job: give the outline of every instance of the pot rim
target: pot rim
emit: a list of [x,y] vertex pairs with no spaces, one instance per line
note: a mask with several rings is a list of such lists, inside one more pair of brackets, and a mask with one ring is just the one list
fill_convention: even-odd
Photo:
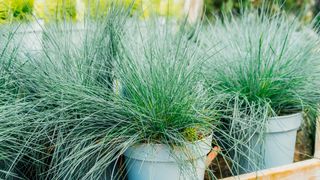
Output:
[[275,116],[269,118],[268,120],[274,120],[285,119],[294,117],[299,116],[304,114],[302,112],[298,112],[298,113],[289,114],[289,115]]
[[301,111],[300,113],[296,113],[288,115],[282,116],[277,116],[269,118],[266,125],[266,133],[285,133],[290,131],[294,131],[298,130],[301,125],[301,124],[303,121],[303,115]]
[[[202,138],[202,139],[197,140],[192,142],[187,142],[183,144],[188,145],[190,145],[188,144],[192,145],[202,142],[208,139],[208,138],[212,138],[213,136],[213,132],[210,133]],[[150,146],[148,145],[157,146],[168,146],[167,144],[157,143],[139,143],[135,144],[129,147],[141,146],[146,145]],[[177,147],[181,147],[179,146],[174,146]]]
[[183,160],[187,160],[198,159],[206,155],[212,149],[211,145],[213,134],[212,132],[210,135],[203,138],[192,143],[186,143],[185,146],[179,146],[173,148],[165,144],[151,144],[143,143],[130,146],[124,153],[124,156],[127,158],[136,160],[140,161],[153,162],[164,162],[169,163],[176,162],[177,158]]

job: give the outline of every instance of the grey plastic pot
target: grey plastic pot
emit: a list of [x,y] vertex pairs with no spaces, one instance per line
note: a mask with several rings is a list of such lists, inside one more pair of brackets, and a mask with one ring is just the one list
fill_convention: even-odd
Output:
[[294,155],[296,139],[297,131],[302,123],[303,117],[301,113],[291,115],[271,118],[268,123],[266,136],[265,143],[265,167],[270,168],[283,165],[292,163],[294,159]]
[[31,54],[33,53],[37,53],[42,50],[42,24],[39,20],[39,22],[35,22],[25,23],[19,25],[15,25],[17,26],[17,30],[14,36],[15,45],[19,45],[20,49],[25,53]]
[[3,41],[7,43],[0,43],[0,50],[4,46],[12,50],[18,48],[19,48],[18,54],[23,58],[19,58],[21,59],[26,59],[25,56],[27,56],[37,54],[42,50],[42,41],[41,43],[42,35],[42,30],[41,23],[40,21],[38,22],[33,22],[15,23],[11,24],[1,25],[0,30],[0,34],[2,42]]
[[[261,134],[255,134],[250,142],[249,142],[253,148],[253,153],[248,152],[246,155],[246,158],[240,158],[240,173],[246,173],[262,169],[266,169],[288,164],[293,163],[297,131],[302,123],[303,118],[302,113],[295,114],[284,116],[273,117],[268,120],[266,129],[266,133],[262,135],[264,140],[258,142],[258,139],[261,139]],[[259,162],[258,157],[259,155],[262,162]]]
[[177,180],[181,179],[186,180],[196,179],[203,180],[206,167],[205,163],[207,155],[211,149],[212,136],[207,137],[194,143],[187,144],[186,148],[176,147],[178,148],[173,149],[163,144],[142,144],[131,147],[124,153],[128,179],[131,180],[164,180],[168,179]]
[[[49,23],[45,25],[45,32],[49,34],[49,40],[47,36],[43,38],[43,46],[49,49],[54,48],[52,49],[56,49],[56,42],[58,42],[59,46],[59,48],[63,49],[67,49],[69,52],[68,48],[72,47],[76,48],[80,48],[86,45],[87,40],[91,40],[96,36],[95,31],[95,24],[90,25],[92,24],[87,25],[83,22],[69,22],[65,23]],[[54,38],[54,41],[52,41],[52,38]],[[68,47],[63,47],[66,46]]]

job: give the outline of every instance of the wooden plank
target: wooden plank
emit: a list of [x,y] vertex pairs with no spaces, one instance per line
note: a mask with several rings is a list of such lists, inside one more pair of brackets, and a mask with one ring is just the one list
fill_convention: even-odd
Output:
[[208,155],[206,161],[206,166],[208,167],[217,156],[219,152],[221,149],[218,147],[216,146],[213,148],[212,149]]
[[315,148],[315,152],[314,154],[315,158],[320,158],[320,116],[317,121],[317,128],[316,133]]
[[232,180],[236,179],[245,180],[280,180],[278,179],[285,180],[320,180],[320,160],[318,159],[310,159],[312,160],[308,160],[295,163],[275,168],[268,169],[257,172],[226,178],[222,180]]
[[184,9],[185,13],[189,15],[188,16],[189,23],[194,23],[198,21],[200,19],[203,12],[204,4],[204,0],[185,0]]

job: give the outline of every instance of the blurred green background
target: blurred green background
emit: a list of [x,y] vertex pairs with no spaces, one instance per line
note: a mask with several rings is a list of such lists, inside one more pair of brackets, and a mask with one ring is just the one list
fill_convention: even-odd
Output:
[[[35,16],[47,20],[58,20],[66,17],[74,20],[78,20],[82,18],[84,13],[83,9],[90,4],[91,11],[92,15],[96,9],[104,11],[100,7],[106,7],[105,5],[110,4],[111,0],[32,0],[0,0],[0,23],[25,20],[31,19],[31,16]],[[297,16],[304,22],[309,22],[320,12],[320,0],[204,0],[206,14],[209,18],[215,15],[220,15],[225,12],[232,12],[235,14],[239,13],[243,7],[252,8],[257,8],[267,4],[269,11],[286,11]],[[134,9],[143,11],[143,15],[148,16],[153,11],[162,15],[181,16],[184,9],[184,5],[185,1],[199,1],[197,0],[135,0],[134,5]],[[121,0],[126,5],[130,4],[132,0]],[[98,1],[101,4],[97,6],[96,5]]]
[[160,15],[167,15],[177,17],[182,17],[184,10],[184,4],[185,0],[114,0],[0,0],[0,23],[9,23],[19,21],[31,21],[35,19],[33,17],[47,21],[45,22],[66,19],[76,21],[81,20],[85,14],[89,14],[91,16],[102,16],[107,13],[108,9],[112,3],[116,4],[120,6],[128,6],[132,5],[135,12],[139,11],[141,15],[147,17],[152,13]]
[[285,11],[296,16],[302,20],[300,21],[307,22],[305,23],[312,21],[315,16],[319,13],[320,9],[320,0],[205,0],[205,12],[207,16],[211,17],[214,15],[218,15],[227,12],[239,13],[243,7],[252,8],[258,8],[264,6],[268,7],[269,10],[274,12],[281,11]]

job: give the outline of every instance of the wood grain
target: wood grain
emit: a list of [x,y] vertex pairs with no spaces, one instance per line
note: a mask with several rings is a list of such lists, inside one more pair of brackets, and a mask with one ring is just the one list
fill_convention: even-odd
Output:
[[243,175],[231,177],[223,179],[224,180],[232,180],[236,179],[245,180],[320,180],[320,160],[318,159],[310,159],[312,160],[308,160],[299,162],[284,166],[269,169]]
[[317,126],[316,133],[315,148],[315,155],[314,153],[315,158],[319,158],[320,160],[320,116],[317,120]]

